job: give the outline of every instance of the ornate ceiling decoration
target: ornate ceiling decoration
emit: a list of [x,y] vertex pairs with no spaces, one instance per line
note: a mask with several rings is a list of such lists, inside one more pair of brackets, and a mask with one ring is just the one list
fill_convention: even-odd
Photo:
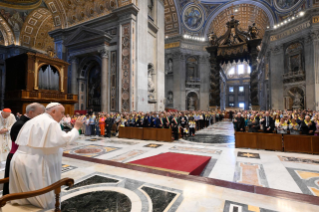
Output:
[[53,39],[49,36],[48,32],[53,30],[52,29],[54,28],[54,24],[51,13],[48,9],[44,8],[39,8],[34,10],[27,16],[20,33],[20,45],[23,46],[41,51],[46,52],[48,48],[53,48],[54,50],[54,43]]
[[164,9],[165,15],[165,35],[168,36],[178,35],[179,33],[179,23],[178,16],[174,0],[166,0],[164,1],[165,11]]
[[269,25],[269,20],[266,13],[260,8],[258,6],[247,4],[240,4],[233,7],[228,8],[216,16],[216,17],[212,22],[209,28],[209,32],[213,32],[219,37],[226,33],[227,30],[226,23],[231,20],[231,15],[234,14],[235,18],[235,19],[239,20],[239,30],[244,31],[248,31],[249,26],[252,26],[253,23],[256,23],[257,28],[260,29],[259,34],[260,37],[262,38],[265,32],[265,31]]
[[0,0],[0,6],[5,7],[16,9],[21,9],[25,10],[30,9],[34,9],[40,6],[42,2],[42,0]]

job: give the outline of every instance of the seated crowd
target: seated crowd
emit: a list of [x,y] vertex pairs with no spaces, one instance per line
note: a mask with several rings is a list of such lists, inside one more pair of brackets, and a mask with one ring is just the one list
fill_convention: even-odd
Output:
[[[175,139],[178,139],[178,134],[185,136],[191,136],[195,134],[195,130],[200,130],[214,123],[223,119],[225,115],[225,113],[221,111],[216,112],[208,111],[200,111],[166,112],[155,112],[145,113],[141,112],[123,113],[112,113],[108,114],[99,112],[100,113],[95,113],[89,110],[84,119],[85,123],[79,133],[88,136],[101,136],[110,137],[117,134],[120,127],[146,127],[172,129]],[[72,117],[67,115],[62,119],[61,124],[62,128],[67,128],[72,129],[76,119],[81,115],[77,114]]]
[[307,110],[296,110],[292,111],[284,110],[286,111],[276,110],[271,110],[269,111],[235,111],[235,116],[233,120],[234,127],[236,132],[246,132],[244,131],[253,132],[275,133],[282,134],[293,134],[312,135],[319,136],[319,112]]

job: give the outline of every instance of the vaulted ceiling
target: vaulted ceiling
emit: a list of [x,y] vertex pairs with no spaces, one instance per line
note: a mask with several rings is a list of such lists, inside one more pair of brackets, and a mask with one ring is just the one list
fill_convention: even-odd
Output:
[[248,31],[248,27],[255,23],[260,30],[259,35],[261,38],[264,35],[266,28],[270,25],[269,20],[266,13],[262,9],[257,6],[249,4],[240,4],[233,7],[230,7],[226,9],[217,15],[211,23],[209,27],[209,31],[211,32],[213,31],[218,37],[221,36],[226,33],[227,28],[226,27],[226,23],[231,20],[232,13],[235,17],[235,19],[240,21],[239,29],[242,31]]

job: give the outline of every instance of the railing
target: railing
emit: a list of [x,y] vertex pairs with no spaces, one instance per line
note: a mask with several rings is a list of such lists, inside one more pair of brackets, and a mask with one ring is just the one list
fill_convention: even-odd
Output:
[[70,100],[77,101],[78,99],[78,95],[70,94],[63,94],[56,92],[49,92],[33,91],[29,91],[21,90],[19,91],[7,91],[5,95],[5,99],[7,100],[24,99],[50,99],[50,100],[54,99],[58,101],[65,100]]
[[144,140],[150,140],[163,141],[172,142],[172,131],[171,129],[151,128],[147,128],[129,127],[120,127],[119,130],[119,138],[139,139]]
[[313,154],[319,154],[319,136],[295,135],[285,135],[273,133],[262,133],[240,132],[235,132],[235,147],[238,148],[264,149],[269,150],[274,150],[288,152],[308,153]]
[[[61,186],[65,186],[72,187],[74,184],[74,180],[70,178],[64,178],[51,185],[39,190],[26,192],[9,194],[4,196],[0,198],[0,209],[5,206],[8,201],[20,199],[24,199],[41,195],[49,192],[54,190],[56,203],[55,204],[55,212],[61,212],[60,207],[60,200]],[[9,178],[5,178],[0,180],[0,184],[7,183],[9,183]]]

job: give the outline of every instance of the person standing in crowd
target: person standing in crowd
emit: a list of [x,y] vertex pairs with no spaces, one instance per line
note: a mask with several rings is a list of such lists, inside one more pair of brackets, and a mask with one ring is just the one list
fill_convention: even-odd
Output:
[[86,128],[85,126],[85,136],[91,136],[91,131],[90,120],[91,116],[87,115],[86,114],[85,124]]
[[248,132],[256,132],[258,131],[258,127],[259,123],[255,118],[253,115],[251,115],[247,123],[248,128],[249,128]]
[[291,123],[289,124],[289,128],[290,134],[295,135],[299,135],[300,133],[300,127],[296,121],[296,119],[291,119]]
[[171,125],[174,136],[174,140],[178,140],[179,138],[178,134],[179,132],[179,124],[178,120],[175,116],[175,114],[173,114],[171,122]]
[[100,136],[100,131],[99,122],[100,116],[101,115],[97,114],[94,119],[95,127],[95,134],[96,136]]
[[241,117],[241,113],[238,113],[237,116],[233,122],[235,123],[235,131],[238,132],[245,132],[245,122],[243,117]]
[[0,155],[1,165],[1,169],[3,169],[5,168],[5,164],[4,164],[11,149],[11,141],[10,134],[11,128],[16,121],[15,117],[14,116],[11,112],[11,109],[7,108],[5,108],[1,111],[0,112],[0,118],[1,122],[0,123]]
[[[13,124],[12,129],[11,127],[10,135],[12,142],[12,147],[10,152],[6,160],[5,174],[4,177],[5,178],[9,177],[10,167],[11,161],[14,154],[17,150],[18,146],[15,142],[21,129],[26,122],[35,117],[45,112],[45,107],[42,105],[38,103],[30,103],[26,108],[26,114],[21,116],[19,120]],[[9,194],[9,183],[4,183],[3,188],[3,196]]]
[[95,117],[94,113],[90,116],[89,120],[90,128],[91,132],[90,130],[91,136],[93,136],[95,135]]
[[261,124],[263,128],[265,134],[266,133],[273,133],[274,129],[274,125],[273,120],[269,115],[269,113],[270,112],[266,111],[265,115],[266,116],[261,119]]
[[101,136],[105,136],[105,127],[106,125],[105,124],[106,120],[105,115],[101,115],[99,119],[100,134]]
[[302,121],[300,126],[301,134],[308,135],[314,135],[315,131],[316,131],[316,127],[315,123],[310,120],[310,116],[308,115],[306,115],[304,121]]
[[105,122],[106,130],[107,132],[106,137],[109,137],[110,139],[111,135],[111,131],[113,123],[113,119],[111,118],[109,114],[107,114],[106,117],[107,117]]

